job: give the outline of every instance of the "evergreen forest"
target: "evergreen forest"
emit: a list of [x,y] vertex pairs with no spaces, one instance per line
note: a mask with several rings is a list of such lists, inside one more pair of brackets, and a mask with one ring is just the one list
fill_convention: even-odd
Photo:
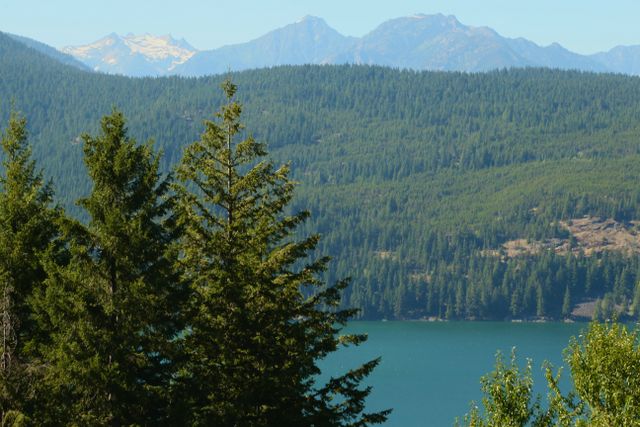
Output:
[[318,362],[337,349],[366,342],[366,335],[340,333],[357,310],[340,308],[340,295],[349,282],[324,283],[319,276],[330,259],[309,257],[320,239],[315,233],[299,240],[291,234],[308,216],[308,211],[286,214],[295,187],[287,165],[277,166],[266,158],[265,146],[251,137],[243,137],[242,106],[234,98],[237,88],[229,79],[222,84],[225,101],[219,111],[204,123],[200,139],[188,145],[172,174],[160,172],[160,157],[150,140],[139,143],[129,132],[124,115],[115,108],[100,120],[98,133],[82,135],[82,157],[90,185],[89,193],[75,202],[85,220],[72,219],[54,202],[55,192],[32,158],[26,119],[13,111],[0,139],[3,156],[0,172],[0,424],[4,426],[274,426],[278,425],[363,427],[384,422],[391,409],[366,414],[365,400],[372,388],[361,383],[380,362],[376,358],[320,383]]
[[[635,318],[640,312],[638,248],[630,244],[618,250],[585,251],[565,224],[584,217],[615,221],[635,237],[640,203],[640,78],[635,77],[542,69],[517,69],[475,74],[407,71],[380,67],[348,66],[286,66],[231,74],[239,88],[236,97],[244,107],[242,137],[264,143],[274,164],[288,164],[290,178],[298,184],[289,204],[282,207],[289,216],[308,209],[310,217],[296,228],[293,237],[299,241],[317,232],[322,236],[309,254],[311,260],[330,255],[333,259],[320,274],[323,284],[352,278],[341,294],[341,307],[359,308],[358,316],[365,319],[558,319],[570,317],[581,303],[595,304],[595,317],[608,318],[616,311]],[[159,172],[167,175],[181,162],[184,148],[201,137],[203,122],[225,101],[218,87],[228,76],[193,78],[130,78],[85,72],[66,66],[0,34],[0,123],[8,123],[12,109],[26,116],[34,159],[52,185],[52,201],[80,223],[89,227],[93,219],[89,205],[74,203],[91,197],[91,169],[83,163],[86,142],[81,135],[100,133],[100,120],[116,107],[127,119],[128,130],[141,142],[152,138]],[[546,245],[542,250],[510,253],[504,245],[517,240],[528,242],[566,242],[567,251]]]

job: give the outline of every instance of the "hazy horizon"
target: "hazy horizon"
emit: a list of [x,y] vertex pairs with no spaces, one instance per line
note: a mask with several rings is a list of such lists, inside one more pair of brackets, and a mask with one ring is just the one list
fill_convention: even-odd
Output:
[[401,3],[327,0],[322,2],[310,1],[279,0],[267,3],[254,0],[239,0],[231,4],[214,4],[200,0],[184,0],[178,3],[164,0],[144,3],[119,0],[101,4],[94,4],[77,0],[64,0],[44,4],[37,0],[22,0],[5,5],[0,21],[0,31],[26,36],[59,48],[66,46],[89,44],[113,32],[123,35],[130,33],[139,34],[170,35],[177,39],[183,39],[199,50],[213,49],[226,45],[247,42],[275,29],[288,25],[307,15],[323,18],[329,25],[343,35],[361,37],[387,20],[419,13],[453,15],[466,26],[488,26],[503,36],[513,38],[523,37],[543,46],[556,43],[576,53],[589,54],[608,50],[619,45],[640,45],[640,30],[635,21],[640,11],[640,3],[627,0],[610,3],[570,0],[562,2],[542,0],[534,4],[487,0],[480,5],[472,0],[435,1],[425,2],[410,0]]

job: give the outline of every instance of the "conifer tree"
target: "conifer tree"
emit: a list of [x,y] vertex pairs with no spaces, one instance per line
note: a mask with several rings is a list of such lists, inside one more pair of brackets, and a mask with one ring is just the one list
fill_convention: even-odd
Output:
[[29,406],[34,404],[35,385],[38,381],[38,362],[34,351],[42,334],[34,321],[32,301],[34,292],[42,285],[45,277],[39,254],[45,251],[56,234],[55,218],[59,212],[51,207],[53,193],[50,185],[44,181],[41,173],[37,172],[27,142],[26,120],[15,113],[11,114],[8,127],[2,136],[3,172],[0,177],[0,338],[2,347],[0,357],[0,408],[2,425],[11,418],[16,419],[24,416],[19,413],[30,411]]
[[636,284],[634,294],[633,300],[630,308],[631,312],[631,316],[636,317],[640,317],[640,284]]
[[572,310],[571,301],[571,296],[568,284],[565,289],[564,298],[563,296],[562,315],[566,318],[568,318],[571,314],[571,308]]
[[242,138],[241,107],[234,99],[237,87],[228,80],[223,84],[227,102],[216,115],[218,120],[205,122],[205,130],[200,140],[187,147],[177,175],[183,184],[177,188],[180,200],[178,215],[184,234],[181,250],[185,278],[190,282],[189,322],[185,342],[188,362],[181,378],[191,408],[193,425],[272,426],[276,425],[361,426],[385,421],[388,411],[364,415],[364,400],[370,388],[360,386],[361,380],[375,368],[376,359],[320,387],[314,379],[319,373],[317,362],[343,344],[359,344],[365,336],[351,335],[338,336],[341,327],[355,311],[338,309],[341,291],[348,283],[343,282],[327,287],[316,276],[325,269],[327,258],[304,263],[318,241],[318,235],[294,242],[291,233],[308,215],[307,211],[285,216],[283,212],[292,197],[294,185],[290,180],[288,165],[276,169],[271,162],[262,159],[266,154],[264,146],[250,137]]
[[63,266],[52,263],[47,264],[49,276],[45,305],[53,329],[52,342],[46,356],[51,366],[46,381],[53,393],[49,415],[51,420],[66,420],[75,425],[161,425],[169,422],[170,382],[175,372],[177,336],[181,330],[180,314],[181,289],[174,270],[172,247],[174,234],[170,215],[171,199],[167,197],[169,181],[161,178],[158,170],[159,156],[153,152],[151,142],[140,145],[128,136],[123,115],[115,111],[102,119],[100,136],[83,135],[85,161],[93,186],[91,194],[78,202],[89,214],[88,226],[70,220],[63,228],[69,240],[69,262]]

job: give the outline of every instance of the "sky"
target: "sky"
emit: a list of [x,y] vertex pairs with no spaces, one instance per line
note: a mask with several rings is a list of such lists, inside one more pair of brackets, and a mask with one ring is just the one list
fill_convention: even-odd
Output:
[[183,38],[196,48],[203,50],[252,40],[272,30],[294,22],[308,14],[324,18],[328,25],[345,35],[362,36],[386,20],[418,13],[454,15],[465,25],[491,27],[505,37],[524,37],[543,46],[556,42],[577,53],[586,54],[607,50],[618,45],[640,45],[640,1],[636,0],[439,0],[228,0],[102,0],[0,0],[0,31],[26,36],[56,47],[87,44],[113,32],[123,35],[128,33],[161,35],[170,34],[176,38]]

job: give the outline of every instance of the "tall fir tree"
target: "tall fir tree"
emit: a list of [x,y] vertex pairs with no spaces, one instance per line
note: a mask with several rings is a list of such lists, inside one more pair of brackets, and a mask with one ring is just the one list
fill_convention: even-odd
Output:
[[46,356],[50,367],[46,381],[52,393],[48,416],[52,423],[63,419],[75,425],[161,425],[170,423],[170,383],[176,371],[178,337],[182,329],[180,318],[182,291],[174,265],[175,254],[172,244],[175,237],[170,215],[171,199],[168,195],[169,180],[162,178],[158,169],[160,156],[153,152],[151,141],[140,146],[128,136],[123,115],[116,111],[102,119],[100,136],[83,135],[85,163],[93,183],[92,194],[78,202],[89,214],[88,226],[70,220],[64,227],[69,243],[69,262],[62,266],[52,262],[47,264],[49,274],[47,292],[43,299],[53,329],[52,342]]
[[304,264],[319,240],[317,235],[295,242],[291,233],[308,215],[307,211],[285,216],[284,210],[292,197],[294,185],[288,178],[289,167],[275,168],[271,162],[262,159],[266,154],[264,146],[250,137],[242,138],[241,107],[234,99],[237,87],[228,80],[222,85],[227,102],[216,115],[218,120],[205,122],[205,130],[200,140],[187,147],[178,170],[179,220],[184,232],[181,250],[183,268],[191,289],[188,332],[184,338],[188,362],[181,378],[193,416],[192,425],[271,426],[275,425],[360,426],[384,422],[388,411],[364,415],[364,400],[371,389],[361,386],[361,380],[375,368],[376,359],[321,386],[316,384],[316,377],[320,372],[316,362],[343,345],[362,343],[365,336],[338,334],[354,310],[339,310],[340,294],[347,284],[343,281],[328,287],[317,278],[329,260],[324,258]]
[[51,186],[44,182],[42,174],[36,170],[27,141],[26,120],[16,113],[12,113],[7,130],[2,134],[3,172],[0,177],[0,338],[2,345],[0,359],[0,406],[2,426],[10,418],[14,418],[22,412],[31,412],[30,406],[35,404],[35,387],[38,382],[39,364],[36,349],[43,334],[34,321],[33,294],[43,285],[45,274],[39,255],[45,251],[56,235],[56,221],[59,211],[51,207],[53,192]]
[[566,318],[570,317],[572,309],[571,300],[571,295],[570,290],[568,284],[565,289],[564,298],[563,296],[562,312],[562,316]]

